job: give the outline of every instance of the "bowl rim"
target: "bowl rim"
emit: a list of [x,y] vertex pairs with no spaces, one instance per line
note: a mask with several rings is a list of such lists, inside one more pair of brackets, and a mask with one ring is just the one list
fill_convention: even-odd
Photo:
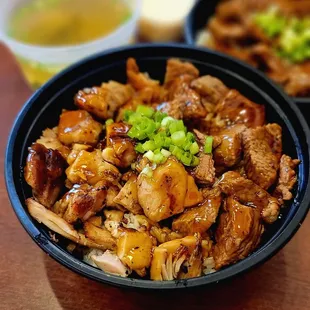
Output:
[[[186,18],[184,25],[184,30],[183,28],[185,41],[188,44],[192,46],[198,46],[195,41],[195,34],[196,34],[195,30],[193,26],[195,16],[201,4],[201,3],[206,2],[203,0],[198,0],[192,8]],[[309,104],[310,106],[310,97],[295,97],[293,96],[291,97],[296,104],[301,105],[305,105]],[[200,47],[208,50],[212,50],[210,48],[201,46]],[[206,17],[206,22],[207,22],[210,17],[208,17],[207,19]],[[227,56],[231,57],[233,56],[231,56],[227,54]],[[236,58],[236,59],[240,61],[240,60]],[[269,77],[266,78],[270,79]]]
[[[44,236],[44,234],[37,228],[20,200],[15,187],[12,166],[13,149],[17,135],[17,132],[33,102],[48,88],[56,82],[66,73],[74,70],[87,63],[114,53],[123,52],[128,52],[139,49],[146,50],[154,50],[154,48],[180,49],[193,50],[208,54],[226,58],[244,68],[252,71],[261,78],[271,85],[286,101],[300,121],[300,125],[305,134],[308,147],[310,154],[310,130],[302,114],[297,107],[285,93],[262,73],[248,65],[231,57],[218,52],[204,49],[183,44],[139,44],[131,46],[111,49],[98,54],[93,55],[72,65],[68,68],[58,74],[33,94],[24,105],[16,118],[11,130],[6,150],[4,165],[5,165],[5,181],[8,194],[11,204],[19,220],[32,239],[49,255],[66,267],[80,274],[89,278],[100,282],[123,287],[130,287],[146,289],[172,289],[194,287],[211,284],[214,284],[238,275],[266,261],[283,247],[292,237],[298,229],[306,216],[309,208],[310,196],[310,181],[308,180],[303,199],[293,216],[286,226],[276,239],[260,251],[244,259],[239,262],[224,269],[201,277],[184,280],[166,281],[156,281],[128,278],[124,278],[117,276],[107,274],[77,259]],[[308,173],[310,176],[310,167]]]

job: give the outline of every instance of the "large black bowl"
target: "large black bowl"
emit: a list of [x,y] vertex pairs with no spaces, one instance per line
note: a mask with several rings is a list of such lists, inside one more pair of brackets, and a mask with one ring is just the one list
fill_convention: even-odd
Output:
[[[186,43],[191,45],[195,45],[197,36],[200,30],[204,29],[209,18],[213,16],[215,12],[217,4],[221,1],[217,0],[199,0],[194,6],[188,15],[185,24],[184,28],[185,38]],[[304,113],[310,113],[310,97],[293,97],[294,101]]]
[[[121,286],[154,289],[170,289],[199,286],[218,282],[239,274],[268,259],[284,246],[297,230],[307,213],[310,200],[309,169],[309,130],[303,117],[289,98],[263,75],[246,65],[212,51],[180,45],[140,45],[131,47],[117,49],[100,54],[87,59],[71,67],[58,75],[36,92],[24,106],[17,118],[10,135],[5,160],[5,173],[7,190],[13,207],[20,221],[31,237],[42,249],[59,262],[74,271],[98,281]],[[33,220],[26,210],[24,200],[32,194],[23,177],[23,168],[27,154],[27,147],[40,136],[41,131],[47,127],[52,127],[56,125],[62,109],[74,109],[73,98],[75,94],[79,89],[113,79],[125,83],[125,62],[128,57],[136,58],[141,70],[149,72],[153,78],[162,80],[165,72],[166,60],[171,57],[177,57],[191,62],[199,68],[201,74],[210,74],[219,78],[230,87],[235,88],[254,101],[266,106],[267,118],[268,122],[277,122],[283,127],[284,152],[301,160],[298,172],[298,184],[295,194],[295,198],[283,212],[282,217],[269,228],[260,247],[250,256],[238,263],[210,275],[187,280],[160,282],[112,276],[90,266],[76,258],[66,251],[63,240],[56,243],[51,239],[46,228]]]

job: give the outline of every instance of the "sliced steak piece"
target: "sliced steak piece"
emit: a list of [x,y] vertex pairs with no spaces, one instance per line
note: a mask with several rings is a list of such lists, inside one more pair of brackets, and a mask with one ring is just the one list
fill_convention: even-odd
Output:
[[291,191],[297,181],[297,178],[295,170],[298,165],[301,161],[297,159],[292,159],[290,156],[286,155],[282,155],[280,162],[279,174],[279,178],[278,183],[273,195],[278,198],[279,201],[282,205],[284,199],[285,200],[291,200],[293,197]]
[[173,220],[172,227],[173,230],[188,235],[192,235],[196,233],[205,233],[215,222],[218,215],[219,209],[221,205],[222,198],[221,197],[221,193],[218,187],[213,188],[215,189],[204,189],[203,194],[204,200],[198,206],[186,209],[180,216]]
[[273,123],[271,124],[267,124],[265,127],[269,134],[272,135],[273,138],[270,145],[273,153],[277,158],[279,162],[282,154],[282,127],[277,124]]
[[265,222],[270,223],[276,221],[279,214],[280,205],[276,198],[272,197],[269,193],[256,184],[250,180],[243,177],[238,173],[233,171],[228,172],[224,173],[217,183],[223,193],[227,195],[232,196],[241,203],[247,206],[255,207],[260,211],[263,218]]
[[175,118],[180,119],[184,118],[185,119],[198,119],[206,117],[207,112],[201,102],[200,96],[197,92],[190,88],[186,82],[183,82],[178,85],[174,91],[174,97],[171,101],[165,102],[159,105],[157,109]]
[[260,219],[260,213],[258,209],[245,206],[240,203],[231,196],[226,199],[226,203],[224,205],[224,211],[220,216],[219,224],[215,235],[217,243],[214,248],[213,255],[215,262],[215,268],[219,269],[224,266],[238,261],[246,257],[256,248],[260,241],[261,236],[264,230],[263,226]]
[[215,180],[215,173],[214,162],[212,158],[212,155],[206,154],[201,154],[199,158],[200,159],[200,163],[195,168],[193,171],[193,178],[194,176],[196,182],[201,185],[208,186],[213,185],[213,184]]
[[277,156],[273,153],[272,148],[274,136],[270,134],[266,127],[257,127],[259,128],[245,130],[242,134],[242,139],[244,150],[245,172],[246,170],[247,177],[264,189],[268,189],[276,180],[277,176],[277,171],[279,166],[279,162]]
[[206,100],[204,101],[212,104],[215,104],[226,95],[229,90],[223,83],[223,82],[218,79],[214,77],[209,75],[205,75],[198,78],[193,81],[192,80],[191,87],[197,92]]
[[174,58],[167,60],[167,65],[164,83],[166,87],[174,81],[174,80],[183,75],[187,75],[192,76],[193,79],[198,78],[199,74],[199,70],[192,64],[188,62],[183,62],[178,59]]
[[221,132],[219,136],[221,140],[221,144],[215,149],[213,153],[215,165],[223,167],[231,167],[235,165],[239,162],[241,156],[242,148],[242,132],[247,128],[243,125],[235,125]]
[[258,126],[263,126],[265,119],[265,109],[263,105],[256,104],[245,97],[236,90],[232,89],[226,95],[217,105],[215,111],[217,114],[214,124],[210,127],[210,134],[217,134],[219,131],[224,129],[235,124],[243,124],[250,128],[254,128]]
[[[196,140],[201,149],[201,151],[203,151],[203,147],[205,146],[207,135],[203,134],[203,133],[196,129],[193,129],[193,133],[195,134]],[[214,136],[213,139],[212,145],[212,149],[215,149],[221,144],[222,140],[220,136]]]

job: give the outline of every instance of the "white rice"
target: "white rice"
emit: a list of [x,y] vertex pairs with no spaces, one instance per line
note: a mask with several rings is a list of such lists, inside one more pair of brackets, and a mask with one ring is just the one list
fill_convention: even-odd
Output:
[[211,256],[209,257],[204,258],[203,265],[203,273],[206,275],[212,273],[216,271],[214,268],[215,268],[215,265],[214,258]]

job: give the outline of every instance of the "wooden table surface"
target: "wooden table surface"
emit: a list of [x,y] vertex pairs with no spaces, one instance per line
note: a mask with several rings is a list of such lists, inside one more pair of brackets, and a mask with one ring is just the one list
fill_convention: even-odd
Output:
[[27,309],[35,310],[40,309],[124,309],[128,310],[135,309],[239,309],[261,309],[265,310],[274,309],[310,309],[310,215],[304,222],[302,226],[290,243],[274,257],[262,266],[242,276],[225,283],[212,287],[196,290],[172,292],[160,292],[136,291],[116,288],[94,282],[76,274],[63,267],[48,256],[34,243],[24,230],[15,215],[8,199],[4,183],[3,172],[4,153],[8,134],[15,116],[31,92],[24,82],[13,58],[4,47],[0,45],[0,133],[0,170],[1,174],[0,187],[0,309],[8,310]]

